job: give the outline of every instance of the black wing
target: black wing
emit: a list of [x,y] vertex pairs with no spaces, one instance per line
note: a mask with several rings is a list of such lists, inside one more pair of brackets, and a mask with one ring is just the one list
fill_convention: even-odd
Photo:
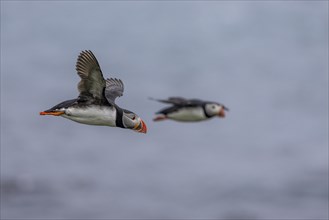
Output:
[[175,106],[181,106],[179,107],[186,106],[193,106],[200,105],[204,104],[204,101],[196,99],[187,99],[180,97],[170,97],[167,99],[155,99],[152,98],[150,99],[155,100],[164,103],[169,104],[173,104]]
[[97,100],[104,101],[103,93],[106,83],[102,73],[101,69],[95,56],[90,50],[86,50],[81,52],[77,60],[76,67],[77,72],[81,79],[78,85],[78,89],[80,93],[79,99],[80,98],[84,100],[94,99]]
[[114,104],[116,98],[122,96],[124,91],[124,86],[123,82],[119,79],[113,78],[109,79],[106,80],[105,96],[109,103]]

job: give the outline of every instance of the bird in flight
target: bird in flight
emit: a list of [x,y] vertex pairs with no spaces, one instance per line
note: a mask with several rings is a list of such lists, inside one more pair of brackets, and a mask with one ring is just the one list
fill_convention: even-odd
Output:
[[222,104],[215,102],[199,100],[200,99],[187,99],[180,97],[170,97],[167,99],[156,99],[150,98],[153,100],[172,105],[172,106],[163,109],[156,113],[156,117],[152,120],[157,121],[168,119],[177,121],[188,122],[193,122],[206,120],[211,118],[215,116],[221,117],[225,117],[225,112],[229,109]]
[[117,127],[128,129],[143,133],[147,133],[147,127],[143,120],[136,114],[131,111],[121,108],[115,103],[115,99],[123,95],[124,89],[124,84],[120,79],[112,78],[105,80],[98,62],[93,53],[89,49],[81,52],[77,59],[76,70],[81,79],[78,84],[79,98],[69,100],[62,102],[47,110],[40,112],[40,115],[46,115],[61,116],[79,123],[91,125],[95,125]]

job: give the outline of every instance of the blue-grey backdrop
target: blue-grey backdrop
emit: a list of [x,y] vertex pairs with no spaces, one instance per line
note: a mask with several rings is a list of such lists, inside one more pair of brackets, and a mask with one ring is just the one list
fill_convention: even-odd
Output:
[[[303,218],[307,219],[328,218],[328,1],[232,1],[160,1],[46,1],[1,1],[1,218],[10,218],[233,218],[272,219]],[[59,117],[41,117],[38,113],[64,100],[76,97],[79,78],[75,70],[75,63],[80,50],[91,49],[97,57],[105,76],[120,78],[125,82],[125,95],[117,100],[118,104],[139,114],[147,122],[149,133],[145,135],[122,129],[82,125]],[[153,114],[165,105],[147,99],[148,97],[165,98],[169,96],[181,96],[222,102],[231,109],[226,118],[197,123],[152,122]]]

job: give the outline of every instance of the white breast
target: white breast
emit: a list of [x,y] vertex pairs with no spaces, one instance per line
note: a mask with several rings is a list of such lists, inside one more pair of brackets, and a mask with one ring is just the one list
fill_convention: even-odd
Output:
[[70,107],[65,110],[65,114],[62,115],[63,117],[74,121],[80,123],[92,125],[97,125],[110,126],[115,127],[116,125],[115,120],[116,122],[116,109],[113,107],[93,105],[92,105],[89,107],[84,107],[78,108]]
[[174,112],[167,114],[167,117],[174,120],[181,121],[199,121],[203,120],[208,119],[206,116],[202,107],[191,107],[187,108],[182,108]]

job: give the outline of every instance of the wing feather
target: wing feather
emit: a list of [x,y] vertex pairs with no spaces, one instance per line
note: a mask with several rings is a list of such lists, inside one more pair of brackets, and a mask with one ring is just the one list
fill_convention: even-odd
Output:
[[78,84],[78,91],[81,93],[79,94],[85,96],[89,96],[92,98],[101,100],[102,98],[103,100],[103,91],[106,85],[101,69],[97,60],[93,53],[89,50],[84,50],[86,51],[82,51],[78,57],[76,65],[76,69],[79,76],[80,76],[81,80]]
[[[181,97],[170,97],[167,99],[154,99],[155,100],[163,103],[172,104],[178,106],[187,105],[189,102],[190,101],[186,99]],[[154,98],[150,98],[152,99]]]
[[111,78],[106,80],[105,96],[109,103],[114,104],[116,98],[122,96],[124,91],[124,86],[123,82],[119,79],[115,78]]

